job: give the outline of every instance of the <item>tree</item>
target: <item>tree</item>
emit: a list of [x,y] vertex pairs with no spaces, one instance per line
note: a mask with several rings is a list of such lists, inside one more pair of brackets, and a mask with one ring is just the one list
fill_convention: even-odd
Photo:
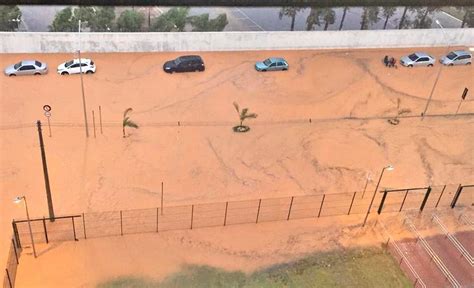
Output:
[[114,7],[110,7],[106,6],[108,7],[100,7],[95,10],[95,16],[90,19],[89,20],[89,25],[91,29],[91,31],[98,32],[104,32],[111,31],[113,28],[113,23],[115,19],[116,15],[115,14],[115,9]]
[[343,13],[340,24],[339,29],[340,30],[342,30],[344,21],[346,16],[346,14],[349,9],[349,7],[345,6],[343,12]]
[[324,29],[325,31],[327,30],[329,25],[332,24],[334,24],[335,20],[335,12],[333,9],[329,8],[323,8],[322,11],[322,17],[325,23]]
[[18,6],[10,5],[8,6],[0,6],[0,31],[14,31],[18,29],[21,19],[22,14]]
[[405,6],[404,10],[400,19],[399,26],[398,24],[398,29],[406,28],[407,27],[405,19],[406,18],[406,14],[408,9],[408,6]]
[[133,109],[132,108],[128,108],[124,111],[123,118],[123,137],[125,138],[126,136],[125,127],[129,127],[133,128],[138,129],[139,127],[136,123],[132,121],[128,115],[129,113],[133,111]]
[[160,15],[154,22],[150,28],[151,31],[165,32],[176,31],[184,31],[185,26],[188,18],[189,8],[175,7]]
[[75,21],[71,7],[66,7],[68,8],[63,9],[56,14],[54,19],[53,22],[49,26],[49,30],[52,32],[70,32],[77,31],[78,27],[78,23],[76,22]]
[[387,7],[383,7],[382,13],[385,18],[385,20],[384,24],[383,29],[386,29],[387,24],[390,17],[392,17],[395,13],[397,8],[396,7],[392,7],[388,6]]
[[212,19],[209,19],[209,14],[206,13],[201,15],[189,17],[189,21],[193,27],[192,31],[222,31],[228,23],[227,17],[225,13],[221,14],[219,14],[216,18]]
[[293,31],[294,31],[295,21],[297,13],[304,8],[300,7],[282,7],[279,13],[279,19],[282,19],[284,15],[291,18],[291,23],[290,30]]
[[367,30],[371,24],[375,23],[379,20],[378,16],[379,12],[379,7],[365,7],[364,6],[363,11],[361,18],[361,30]]
[[320,19],[321,17],[325,24],[324,26],[324,30],[328,29],[329,24],[334,24],[335,20],[335,12],[333,9],[329,8],[322,8],[312,7],[309,15],[306,22],[307,22],[307,30],[312,30],[314,25],[316,25],[320,26],[321,22]]
[[121,13],[121,14],[117,21],[117,27],[118,31],[123,32],[137,32],[141,31],[142,26],[145,20],[145,18],[143,14],[139,12],[132,10],[126,10]]
[[233,104],[236,110],[239,115],[240,123],[240,125],[233,127],[234,132],[246,132],[250,130],[250,127],[246,126],[243,125],[243,121],[249,118],[257,118],[258,115],[254,113],[248,113],[248,108],[244,108],[241,110],[240,111],[239,105],[235,102],[233,102]]
[[310,12],[306,20],[306,30],[310,31],[311,29],[312,31],[315,25],[319,26],[321,25],[320,18],[321,15],[320,10],[318,7],[311,7]]
[[432,20],[429,16],[429,14],[431,14],[437,10],[439,10],[437,8],[429,7],[426,7],[422,8],[415,8],[411,10],[416,13],[415,19],[413,21],[413,26],[416,28],[430,28],[432,24]]

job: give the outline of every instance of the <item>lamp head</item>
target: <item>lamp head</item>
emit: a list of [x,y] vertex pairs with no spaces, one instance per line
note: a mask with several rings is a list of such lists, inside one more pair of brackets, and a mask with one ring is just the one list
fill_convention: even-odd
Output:
[[435,21],[437,25],[440,25],[440,23],[438,19],[435,20]]
[[18,196],[14,198],[13,202],[16,204],[18,204],[22,202],[24,198],[24,196]]
[[394,168],[390,163],[386,168],[385,166],[386,170],[390,171],[394,170]]

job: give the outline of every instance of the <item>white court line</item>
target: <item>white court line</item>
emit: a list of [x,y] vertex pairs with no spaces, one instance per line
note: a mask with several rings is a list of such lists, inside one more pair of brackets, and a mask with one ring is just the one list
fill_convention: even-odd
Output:
[[442,13],[453,19],[457,20],[457,21],[462,23],[462,20],[461,20],[456,17],[455,17],[452,15],[443,11],[442,12]]
[[250,18],[249,18],[247,14],[243,12],[240,8],[236,8],[238,12],[239,12],[243,15],[251,22],[262,31],[265,31],[265,29],[264,29],[258,24]]

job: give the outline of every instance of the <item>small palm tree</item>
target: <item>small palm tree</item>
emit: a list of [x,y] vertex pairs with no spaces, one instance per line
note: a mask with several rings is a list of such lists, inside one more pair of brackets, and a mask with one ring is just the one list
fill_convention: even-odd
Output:
[[129,127],[133,128],[138,129],[139,127],[136,123],[132,121],[128,115],[129,113],[133,111],[133,109],[132,108],[128,108],[124,111],[123,120],[123,135],[124,139],[126,137],[125,128],[125,127]]
[[248,108],[243,108],[241,111],[239,107],[239,106],[235,101],[233,104],[235,108],[239,115],[240,123],[240,125],[233,127],[233,130],[236,132],[246,132],[250,130],[250,127],[246,126],[243,125],[243,121],[248,118],[257,118],[258,115],[255,113],[248,113]]

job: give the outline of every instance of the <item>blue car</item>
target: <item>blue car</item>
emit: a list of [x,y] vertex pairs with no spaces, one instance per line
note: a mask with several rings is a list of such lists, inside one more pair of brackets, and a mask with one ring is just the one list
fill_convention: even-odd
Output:
[[258,71],[266,72],[267,71],[275,71],[280,70],[285,71],[289,69],[289,66],[286,60],[282,58],[269,58],[261,62],[257,62],[255,65],[255,69]]

